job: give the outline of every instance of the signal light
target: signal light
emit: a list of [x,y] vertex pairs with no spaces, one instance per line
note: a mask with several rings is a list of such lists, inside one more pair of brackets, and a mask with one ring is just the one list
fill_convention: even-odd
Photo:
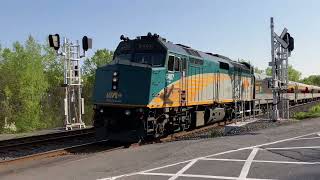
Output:
[[289,44],[288,48],[290,52],[294,50],[294,38],[290,36],[289,39]]
[[49,35],[48,40],[49,38],[49,43],[50,47],[53,47],[56,51],[59,50],[60,46],[60,39],[59,34],[54,34],[56,35]]
[[288,49],[290,52],[294,50],[294,38],[290,36],[290,33],[286,33],[284,37],[283,36],[283,40],[288,44]]
[[88,36],[84,36],[82,40],[82,46],[84,51],[87,51],[88,49],[92,49],[92,39],[87,37]]

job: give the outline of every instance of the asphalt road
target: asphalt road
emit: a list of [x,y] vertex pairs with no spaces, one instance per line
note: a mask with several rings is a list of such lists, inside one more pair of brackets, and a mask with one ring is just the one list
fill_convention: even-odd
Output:
[[22,165],[13,165],[9,167],[0,167],[0,179],[10,180],[21,179],[25,180],[46,179],[53,179],[92,180],[101,179],[105,180],[114,179],[135,179],[139,180],[150,179],[190,180],[197,179],[254,179],[258,180],[265,179],[309,179],[320,179],[320,136],[316,133],[320,131],[320,119],[314,119],[283,126],[262,130],[246,135],[233,136],[187,141],[181,141],[168,143],[149,145],[109,152],[91,153],[87,154],[73,155],[32,162]]

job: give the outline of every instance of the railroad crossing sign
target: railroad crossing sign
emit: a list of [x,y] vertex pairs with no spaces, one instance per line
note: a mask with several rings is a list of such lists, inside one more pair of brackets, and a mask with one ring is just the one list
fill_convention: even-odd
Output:
[[274,31],[274,27],[273,16],[270,20],[271,36],[271,61],[268,65],[272,67],[272,78],[270,83],[273,95],[272,112],[271,120],[276,121],[282,119],[289,119],[289,100],[287,91],[288,89],[288,59],[291,55],[291,51],[293,51],[294,47],[294,39],[290,35],[287,28],[284,29],[279,37]]

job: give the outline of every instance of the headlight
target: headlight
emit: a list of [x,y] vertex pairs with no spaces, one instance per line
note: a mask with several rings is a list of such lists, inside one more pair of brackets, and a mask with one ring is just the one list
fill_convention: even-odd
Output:
[[113,75],[113,76],[117,76],[118,74],[118,72],[114,72]]
[[114,77],[112,81],[115,82],[119,81],[118,80],[118,78]]
[[142,111],[143,113],[143,108],[139,108],[137,109],[136,110],[136,111],[141,113]]
[[115,86],[114,84],[112,87],[113,90],[116,90],[117,88],[116,84]]
[[124,114],[125,112],[125,115],[129,116],[131,113],[131,111],[129,110],[125,110]]

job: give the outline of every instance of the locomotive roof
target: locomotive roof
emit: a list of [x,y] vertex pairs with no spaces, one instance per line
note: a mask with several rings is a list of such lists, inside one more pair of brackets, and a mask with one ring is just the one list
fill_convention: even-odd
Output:
[[164,40],[166,39],[159,38],[159,39],[164,46],[168,49],[168,51],[174,52],[188,56],[192,56],[196,58],[199,58],[213,61],[218,62],[216,61],[227,63],[231,66],[240,68],[249,69],[251,68],[247,67],[251,65],[247,64],[249,65],[243,65],[245,64],[235,61],[234,61],[227,57],[222,55],[199,51],[185,45],[179,44],[174,44],[171,42]]

